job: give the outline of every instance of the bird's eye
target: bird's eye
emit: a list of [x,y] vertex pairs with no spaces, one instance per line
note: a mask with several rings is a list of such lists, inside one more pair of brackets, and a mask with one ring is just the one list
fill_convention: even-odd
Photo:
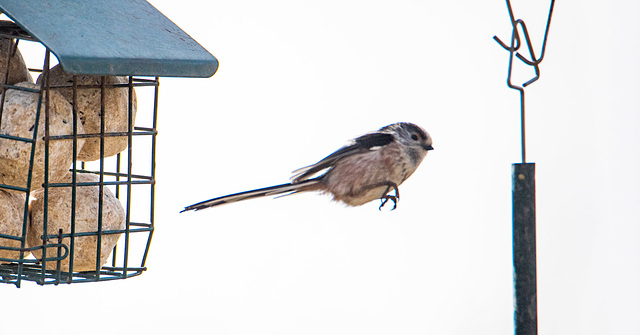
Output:
[[411,139],[415,141],[416,141],[420,138],[419,137],[418,135],[414,133],[414,134],[411,135]]

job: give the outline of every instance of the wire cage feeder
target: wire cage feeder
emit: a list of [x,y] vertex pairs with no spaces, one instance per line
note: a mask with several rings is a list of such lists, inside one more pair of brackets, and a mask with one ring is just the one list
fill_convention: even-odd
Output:
[[[155,171],[159,77],[211,77],[217,69],[217,60],[152,6],[141,0],[123,0],[118,5],[64,0],[0,0],[0,9],[9,18],[0,22],[0,162],[0,282],[19,285],[25,280],[42,285],[123,279],[139,275],[144,271],[154,229]],[[81,22],[60,22],[61,13],[71,17]],[[23,57],[20,51],[23,46],[30,52]],[[132,21],[130,15],[139,15]]]

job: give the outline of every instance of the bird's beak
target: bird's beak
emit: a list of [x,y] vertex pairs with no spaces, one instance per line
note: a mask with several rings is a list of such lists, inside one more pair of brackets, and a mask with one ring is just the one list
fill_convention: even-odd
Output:
[[434,148],[430,145],[423,145],[423,147],[425,151],[434,150]]

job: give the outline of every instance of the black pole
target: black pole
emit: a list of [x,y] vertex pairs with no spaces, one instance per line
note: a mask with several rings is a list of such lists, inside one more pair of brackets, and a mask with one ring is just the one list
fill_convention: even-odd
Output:
[[535,206],[535,163],[513,164],[513,188],[512,192],[513,206],[513,249],[515,297],[515,335],[537,335],[537,296],[536,273],[536,229]]

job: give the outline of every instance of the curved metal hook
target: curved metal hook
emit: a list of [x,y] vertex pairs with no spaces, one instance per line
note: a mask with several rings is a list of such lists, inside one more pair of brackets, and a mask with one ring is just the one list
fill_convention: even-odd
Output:
[[510,1],[511,0],[506,0],[509,14],[511,23],[513,28],[512,33],[512,40],[511,47],[509,47],[504,43],[503,43],[495,34],[493,38],[505,49],[511,52],[517,51],[520,47],[520,40],[519,35],[516,34],[516,43],[514,48],[513,37],[513,31],[515,31],[516,26],[516,22],[515,18]]
[[[519,53],[515,54],[519,59],[528,65],[534,66],[539,64],[543,60],[546,49],[546,44],[552,16],[555,0],[552,0],[550,6],[549,13],[546,26],[541,49],[541,56],[537,59],[532,56],[532,61],[530,61],[525,58]],[[530,42],[530,40],[527,36],[527,41]]]
[[[511,4],[509,0],[506,0],[513,29],[516,33],[516,43],[509,46],[504,43],[501,39],[494,35],[493,39],[502,47],[506,50],[512,52],[519,50],[520,46],[520,37],[517,33],[517,25],[520,24],[524,27],[525,39],[527,42],[529,49],[532,50],[531,45],[531,40],[527,32],[523,20],[519,19],[515,20]],[[546,48],[547,39],[555,3],[555,0],[551,0],[550,7],[542,45],[540,58],[536,58],[532,56],[531,60],[525,58],[522,54],[518,53],[516,55],[521,61],[528,65],[533,66],[538,65],[543,60]]]
[[[524,21],[520,19],[516,20],[516,25],[520,25],[522,28],[530,55],[532,60],[536,60],[535,54],[528,31],[528,30]],[[534,67],[535,73],[535,77],[524,83],[523,88],[538,80],[540,76],[540,72],[538,64],[540,63],[540,60],[537,60],[530,63],[519,53],[515,53],[517,57],[524,62]]]
[[513,47],[511,47],[502,42],[495,34],[493,38],[500,46],[501,46],[506,50],[512,52],[517,51],[520,47],[520,39],[519,35],[516,34],[516,45]]
[[[551,0],[550,8],[542,45],[540,57],[536,58],[529,33],[525,23],[522,19],[515,19],[510,0],[506,0],[512,28],[511,44],[507,45],[495,35],[493,39],[502,47],[510,53],[508,71],[507,83],[508,87],[519,91],[521,100],[521,135],[522,157],[522,163],[526,162],[525,121],[525,95],[524,88],[538,80],[540,77],[540,72],[539,65],[543,59],[546,50],[546,46],[555,0]],[[528,66],[534,66],[535,76],[521,85],[520,87],[511,83],[513,66],[514,55]],[[520,38],[520,34],[518,30],[518,25],[521,27],[529,52],[530,59],[528,59],[518,52],[522,44]]]

